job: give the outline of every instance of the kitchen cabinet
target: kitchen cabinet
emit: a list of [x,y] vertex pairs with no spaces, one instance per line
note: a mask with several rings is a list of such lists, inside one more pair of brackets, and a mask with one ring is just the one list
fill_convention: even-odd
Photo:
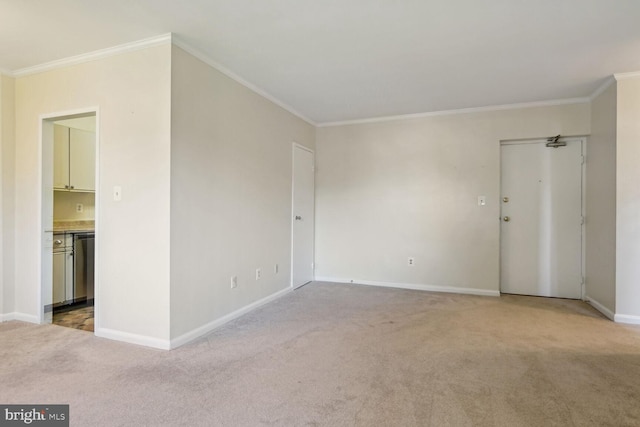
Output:
[[68,127],[60,125],[54,125],[54,189],[58,190],[91,192],[95,191],[95,133],[83,130]]
[[71,234],[59,233],[54,235],[53,264],[53,305],[64,303],[73,299],[74,287],[74,278],[73,273],[74,263],[72,242],[72,238]]

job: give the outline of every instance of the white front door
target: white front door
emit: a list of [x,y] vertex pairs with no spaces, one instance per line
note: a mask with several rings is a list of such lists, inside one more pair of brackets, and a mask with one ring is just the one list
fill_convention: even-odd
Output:
[[551,148],[546,146],[546,141],[507,143],[501,144],[501,292],[506,293],[579,299],[582,295],[582,139],[571,139],[565,147]]
[[314,274],[313,268],[314,256],[314,153],[303,147],[293,144],[293,170],[292,223],[292,287],[297,288],[313,280]]

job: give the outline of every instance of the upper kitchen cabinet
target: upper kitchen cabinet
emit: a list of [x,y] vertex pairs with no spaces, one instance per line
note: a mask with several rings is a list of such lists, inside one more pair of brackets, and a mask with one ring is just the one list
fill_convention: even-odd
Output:
[[91,192],[95,191],[95,133],[90,131],[72,128],[56,124],[54,127],[54,189],[58,190]]

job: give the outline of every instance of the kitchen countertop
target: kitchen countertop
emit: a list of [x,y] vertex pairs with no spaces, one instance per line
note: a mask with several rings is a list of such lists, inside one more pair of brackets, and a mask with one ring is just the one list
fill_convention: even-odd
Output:
[[53,226],[53,233],[66,232],[95,232],[95,220],[79,220],[77,221],[54,221]]

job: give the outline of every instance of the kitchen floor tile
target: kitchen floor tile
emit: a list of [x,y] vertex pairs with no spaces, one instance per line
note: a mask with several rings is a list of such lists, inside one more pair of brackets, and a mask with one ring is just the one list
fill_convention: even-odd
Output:
[[93,305],[88,307],[84,307],[60,313],[53,313],[53,324],[93,332],[94,330],[94,309]]

